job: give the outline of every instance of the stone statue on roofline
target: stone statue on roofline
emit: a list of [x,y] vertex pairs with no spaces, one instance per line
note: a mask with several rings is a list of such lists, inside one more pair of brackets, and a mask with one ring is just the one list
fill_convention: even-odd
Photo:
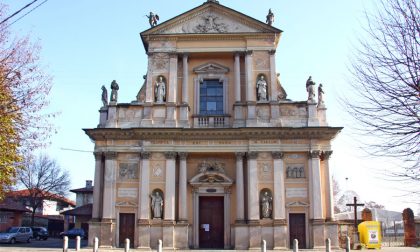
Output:
[[323,85],[321,84],[319,84],[318,91],[318,107],[323,107],[324,105],[324,94]]
[[103,84],[101,88],[102,89],[102,93],[101,98],[103,103],[103,107],[107,107],[108,105],[108,93],[106,88]]
[[309,76],[308,80],[306,82],[306,89],[308,93],[308,102],[315,102],[315,82],[313,81],[311,76]]
[[151,27],[153,27],[157,25],[157,21],[159,21],[159,17],[158,15],[153,13],[154,12],[150,12],[148,16],[147,14],[146,16],[149,20],[149,23]]
[[118,94],[119,86],[115,80],[113,80],[111,84],[111,96],[110,101],[113,102],[117,102],[118,98]]
[[266,17],[266,23],[271,26],[274,22],[274,15],[270,8],[268,13]]

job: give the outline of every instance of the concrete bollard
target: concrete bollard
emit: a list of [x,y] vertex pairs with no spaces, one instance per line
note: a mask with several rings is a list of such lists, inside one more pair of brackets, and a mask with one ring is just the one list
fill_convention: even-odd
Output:
[[158,242],[158,252],[162,252],[162,240],[159,239]]
[[81,240],[80,236],[77,236],[76,239],[76,251],[80,251]]
[[331,241],[328,237],[326,240],[326,252],[331,252]]
[[98,252],[99,245],[99,241],[98,237],[95,237],[94,240],[93,252]]
[[267,241],[263,240],[261,242],[261,250],[262,252],[266,252],[266,242]]
[[350,252],[350,239],[347,235],[346,238],[346,243],[345,250],[346,252]]
[[294,239],[293,242],[293,252],[298,252],[299,250],[299,243],[297,239]]
[[125,252],[129,252],[130,246],[130,241],[127,237],[125,240],[125,245],[124,250]]
[[64,236],[63,241],[63,252],[67,252],[68,250],[68,237],[66,236]]

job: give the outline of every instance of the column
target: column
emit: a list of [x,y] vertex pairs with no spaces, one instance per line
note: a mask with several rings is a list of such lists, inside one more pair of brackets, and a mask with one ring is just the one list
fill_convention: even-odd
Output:
[[103,219],[115,219],[115,197],[116,191],[115,193],[116,188],[114,188],[116,178],[117,160],[116,162],[117,152],[105,152],[105,169],[104,176],[103,199]]
[[141,155],[142,158],[140,187],[141,187],[140,196],[140,212],[139,219],[144,220],[149,220],[151,211],[150,208],[150,202],[149,198],[150,193],[149,191],[150,169],[149,165],[150,161],[149,160],[151,153],[149,152],[142,152]]
[[175,173],[175,163],[176,153],[174,152],[165,152],[166,162],[166,170],[165,175],[166,173],[164,204],[164,219],[167,220],[175,220],[175,180],[176,182]]
[[270,52],[269,50],[270,56],[270,75],[271,89],[271,93],[269,99],[272,101],[277,101],[278,93],[277,76],[276,71],[275,52],[276,52],[275,50],[271,50]]
[[284,165],[283,161],[284,153],[280,152],[272,152],[272,156],[274,160],[274,188],[273,209],[274,207],[273,215],[273,219],[276,220],[282,220],[286,219],[285,204],[285,191],[284,182],[285,184],[284,175]]
[[188,54],[184,54],[183,57],[183,73],[182,92],[182,103],[189,103],[188,90],[188,84],[189,80],[188,71]]
[[319,219],[323,219],[322,198],[321,178],[320,163],[320,152],[319,150],[315,150],[310,152],[311,163],[312,177],[311,175],[312,187],[311,189],[312,193],[312,199],[313,219],[317,220]]
[[187,154],[189,153],[181,152],[179,153],[178,153],[180,161],[179,180],[179,220],[182,222],[187,222],[188,215],[187,200],[187,161],[186,163]]
[[324,151],[323,154],[325,166],[325,171],[324,175],[326,191],[326,202],[327,206],[326,213],[326,219],[330,220],[334,220],[334,200],[333,196],[332,179],[329,167],[329,160],[332,153],[332,151]]
[[178,55],[174,53],[172,53],[171,55],[170,53],[169,66],[169,76],[168,91],[167,93],[168,97],[167,102],[174,103],[176,103],[177,93],[177,70]]
[[247,89],[246,98],[247,101],[256,101],[256,97],[255,82],[253,74],[253,52],[251,51],[247,51],[245,56],[246,82]]
[[237,152],[236,155],[236,222],[239,223],[244,223],[245,219],[244,214],[244,186],[243,165],[243,158],[245,154],[245,153],[241,152]]
[[235,84],[235,102],[240,102],[241,100],[241,96],[240,77],[240,54],[237,52],[236,51],[234,58],[234,74],[235,80],[234,78]]
[[94,181],[93,196],[92,217],[94,219],[98,220],[101,218],[102,214],[101,212],[103,200],[102,192],[101,188],[103,187],[103,162],[102,158],[103,156],[101,152],[96,152],[94,153],[95,159],[95,170]]
[[[152,71],[148,71],[147,75],[146,84],[146,95],[145,102],[150,103],[154,102],[153,87],[153,73]],[[153,69],[153,53],[148,53],[148,68],[146,69]]]
[[247,152],[248,164],[248,216],[248,220],[259,220],[259,202],[258,179],[257,160],[258,153],[256,152]]

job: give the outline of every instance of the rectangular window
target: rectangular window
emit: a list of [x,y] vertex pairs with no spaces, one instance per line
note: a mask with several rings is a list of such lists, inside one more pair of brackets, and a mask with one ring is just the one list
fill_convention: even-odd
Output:
[[200,115],[220,115],[224,114],[223,107],[223,83],[220,83],[219,80],[204,80],[200,85]]

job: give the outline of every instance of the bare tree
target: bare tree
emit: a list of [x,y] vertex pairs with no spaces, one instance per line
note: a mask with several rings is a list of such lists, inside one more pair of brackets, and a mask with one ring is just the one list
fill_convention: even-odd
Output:
[[[13,38],[7,28],[9,24],[6,22],[0,25],[0,200],[3,196],[5,190],[15,182],[16,169],[20,167],[20,163],[26,155],[24,153],[46,144],[48,138],[53,131],[49,119],[56,114],[43,113],[44,108],[49,104],[47,98],[51,88],[51,77],[44,73],[40,65],[39,58],[40,47],[37,43],[32,43],[29,37]],[[6,6],[0,3],[0,19],[6,18]]]
[[360,46],[356,50],[350,69],[353,77],[352,85],[357,94],[356,99],[346,100],[345,102],[352,116],[360,122],[361,133],[371,137],[364,147],[372,155],[392,157],[404,161],[402,168],[390,174],[399,178],[420,181],[420,119],[419,115],[420,109],[420,12],[418,0],[381,0],[376,14],[366,14],[367,25],[364,29],[367,36],[360,40]]
[[363,207],[367,208],[372,209],[385,209],[385,206],[374,201],[370,201],[363,203],[366,205]]
[[28,201],[32,211],[32,216],[31,223],[33,226],[35,213],[38,208],[42,207],[44,200],[55,199],[62,197],[64,197],[70,188],[70,181],[69,174],[67,171],[60,168],[56,161],[45,155],[40,155],[35,158],[29,158],[25,163],[25,167],[17,172],[17,176],[19,183],[29,191]]
[[351,206],[347,206],[347,204],[352,204],[354,200],[354,196],[355,197],[360,201],[360,197],[359,196],[355,191],[351,190],[347,190],[342,193],[339,198],[338,198],[336,207],[338,211],[336,212],[339,213],[352,211],[352,207]]

